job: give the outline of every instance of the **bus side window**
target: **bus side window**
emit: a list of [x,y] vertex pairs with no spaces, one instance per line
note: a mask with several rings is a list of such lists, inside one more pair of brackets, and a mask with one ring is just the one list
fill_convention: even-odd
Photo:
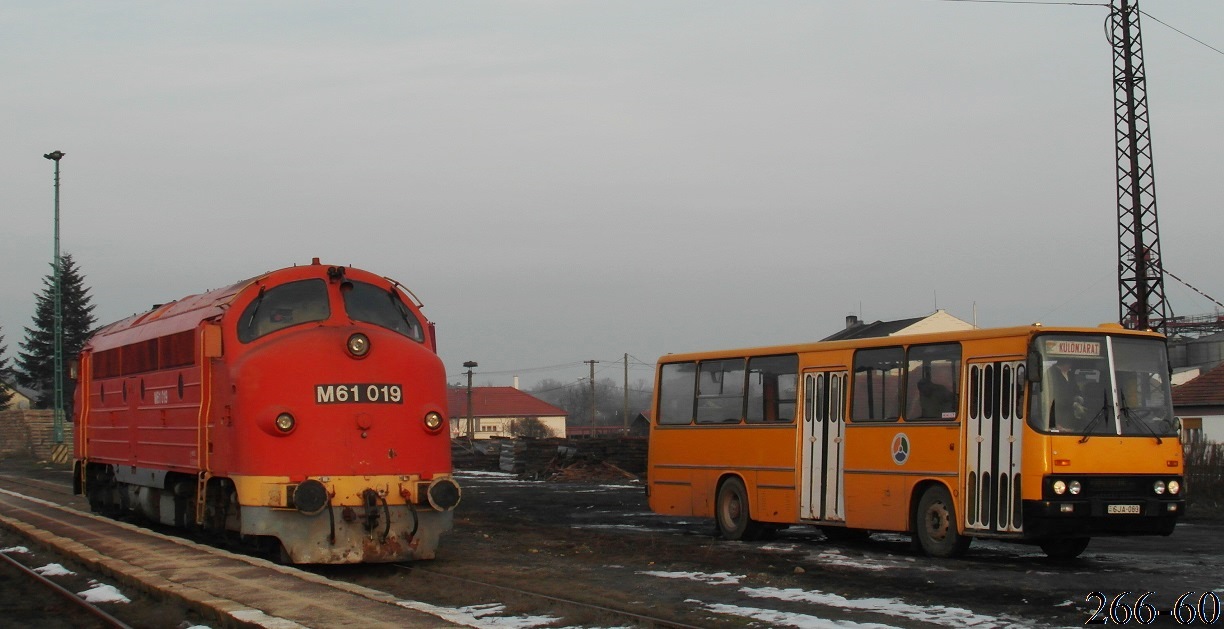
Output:
[[909,347],[908,354],[906,397],[906,419],[943,420],[952,420],[956,418],[959,404],[959,384],[961,349],[959,343]]
[[855,421],[895,421],[899,419],[901,412],[904,354],[903,348],[899,347],[861,350],[855,353],[852,408],[851,419]]
[[794,421],[796,409],[798,378],[798,356],[794,355],[780,356],[756,357],[749,360],[746,420],[750,423],[773,422],[789,423]]
[[685,425],[692,423],[694,416],[694,400],[696,377],[696,363],[687,363],[663,364],[660,369],[657,420],[658,424]]
[[707,361],[700,362],[697,386],[697,403],[696,422],[701,423],[737,423],[742,419],[744,412],[745,376],[745,358]]

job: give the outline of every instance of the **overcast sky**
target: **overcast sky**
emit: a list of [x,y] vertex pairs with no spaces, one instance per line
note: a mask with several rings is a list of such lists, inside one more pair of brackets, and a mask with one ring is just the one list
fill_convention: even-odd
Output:
[[[621,357],[631,354],[630,383],[651,378],[649,364],[669,352],[817,340],[841,328],[850,313],[870,321],[921,316],[940,308],[979,325],[1098,324],[1118,317],[1112,61],[1104,6],[887,0],[596,2],[38,2],[0,3],[0,208],[3,212],[0,325],[11,359],[17,352],[53,256],[53,166],[42,154],[61,149],[61,247],[81,266],[101,323],[314,257],[390,275],[415,291],[436,326],[450,382],[460,382],[463,361],[478,360],[476,384],[581,380],[596,359],[599,378],[622,378]],[[1144,16],[1143,33],[1164,267],[1217,299],[1224,299],[1220,252],[1224,223],[1224,55]],[[1218,49],[1224,49],[1224,1],[1141,0],[1144,12]],[[1215,305],[1169,278],[1166,292],[1176,314],[1211,313]]]

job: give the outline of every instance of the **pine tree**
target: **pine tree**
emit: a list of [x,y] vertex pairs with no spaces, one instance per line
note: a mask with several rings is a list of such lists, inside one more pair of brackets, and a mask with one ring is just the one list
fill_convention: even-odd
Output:
[[[40,392],[37,408],[49,408],[54,404],[53,387],[54,355],[54,263],[52,271],[44,280],[44,291],[37,297],[33,328],[25,328],[26,337],[16,360],[19,384]],[[69,254],[61,255],[61,286],[62,344],[64,371],[61,375],[67,412],[71,407],[73,384],[69,377],[67,366],[77,355],[92,332],[96,319],[92,313],[94,308],[88,288],[84,286],[83,277]]]
[[0,409],[5,408],[10,402],[13,396],[13,392],[7,387],[11,380],[12,374],[8,363],[8,359],[6,355],[7,347],[4,343],[4,336],[0,332]]

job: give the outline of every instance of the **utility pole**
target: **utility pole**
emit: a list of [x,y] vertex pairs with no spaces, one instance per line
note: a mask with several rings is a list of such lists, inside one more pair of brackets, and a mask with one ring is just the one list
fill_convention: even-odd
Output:
[[467,368],[466,374],[467,376],[467,422],[466,431],[468,440],[472,440],[474,436],[474,417],[472,405],[472,379],[473,373],[472,369],[478,366],[478,363],[474,361],[468,361],[462,364]]
[[1119,250],[1118,265],[1120,323],[1130,329],[1165,331],[1168,316],[1164,290],[1164,274],[1160,252],[1154,181],[1153,160],[1140,27],[1140,13],[1137,0],[1111,0],[1110,28],[1114,62],[1115,122]]
[[61,151],[54,151],[43,156],[55,162],[54,181],[54,239],[53,333],[54,342],[53,353],[53,426],[55,443],[59,444],[63,443],[65,401],[64,397],[63,368],[63,331],[62,308],[62,277],[60,249],[60,160],[66,155]]
[[623,423],[622,435],[628,435],[629,431],[629,421],[628,417],[629,407],[628,369],[628,354],[624,353],[624,388]]
[[589,360],[587,361],[583,361],[588,363],[590,367],[590,386],[591,408],[591,433],[590,437],[593,438],[596,436],[596,409],[595,390],[594,367],[598,361],[594,360]]

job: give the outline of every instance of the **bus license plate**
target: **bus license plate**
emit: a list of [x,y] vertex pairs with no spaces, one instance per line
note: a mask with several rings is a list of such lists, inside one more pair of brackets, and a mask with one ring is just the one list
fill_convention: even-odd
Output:
[[350,403],[379,403],[402,404],[404,400],[402,386],[398,384],[366,383],[354,384],[317,384],[315,388],[316,403],[321,404]]
[[1141,514],[1141,509],[1140,505],[1130,504],[1112,504],[1107,506],[1107,514],[1124,514],[1137,515]]

